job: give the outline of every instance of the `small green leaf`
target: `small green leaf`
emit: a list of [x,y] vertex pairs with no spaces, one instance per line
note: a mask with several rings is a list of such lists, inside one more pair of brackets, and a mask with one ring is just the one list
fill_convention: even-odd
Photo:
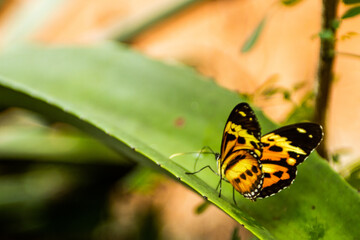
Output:
[[319,33],[319,37],[322,39],[332,40],[334,39],[334,35],[332,30],[328,29],[324,29]]
[[334,19],[333,21],[332,19],[331,25],[333,29],[338,29],[340,25],[341,21],[338,19]]
[[287,90],[284,90],[283,92],[283,96],[284,100],[290,101],[291,99],[291,92]]
[[129,173],[128,172],[127,176],[123,179],[122,184],[128,192],[129,191],[133,192],[134,191],[139,192],[145,194],[150,192],[154,190],[154,189],[163,178],[160,174],[151,168],[142,166],[143,165],[139,165],[133,170]]
[[266,18],[263,18],[261,21],[250,36],[245,42],[242,47],[241,52],[244,53],[250,51],[257,41],[260,35],[261,31],[262,31],[265,24]]
[[360,0],[343,0],[344,4],[353,4],[360,3]]
[[359,191],[360,191],[360,159],[357,159],[355,166],[352,166],[350,170],[350,174],[346,177],[346,181],[356,189]]
[[239,232],[239,228],[237,226],[235,229],[234,227],[233,233],[231,239],[232,240],[241,240],[241,238],[238,233]]
[[349,9],[343,14],[341,18],[344,19],[350,18],[360,14],[360,6],[356,6],[358,7],[354,7]]
[[195,212],[196,214],[200,214],[204,212],[210,205],[210,202],[206,200],[205,201],[196,207]]
[[300,0],[282,0],[281,3],[287,6],[292,6],[302,1]]

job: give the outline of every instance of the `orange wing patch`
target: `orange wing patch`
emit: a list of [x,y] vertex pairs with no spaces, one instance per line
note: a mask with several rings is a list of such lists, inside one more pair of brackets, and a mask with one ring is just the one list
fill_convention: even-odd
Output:
[[[293,166],[297,163],[296,159],[300,157],[300,155],[306,156],[307,154],[304,150],[299,147],[292,145],[292,142],[290,141],[285,137],[278,135],[273,132],[266,135],[261,138],[262,146],[263,144],[263,149],[266,149],[263,153],[262,159],[270,159],[273,161],[279,161],[284,160],[285,157],[289,165]],[[289,154],[292,153],[292,155],[296,155],[296,158],[293,158]]]
[[284,181],[288,180],[292,178],[292,172],[289,172],[289,168],[283,166],[267,163],[269,164],[264,164],[263,170],[264,172],[264,181],[263,188],[265,188],[277,183],[280,181]]

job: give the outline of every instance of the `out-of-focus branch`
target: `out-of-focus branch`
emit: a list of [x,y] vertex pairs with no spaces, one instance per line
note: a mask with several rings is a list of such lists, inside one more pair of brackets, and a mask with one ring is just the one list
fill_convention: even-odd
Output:
[[336,51],[336,53],[335,51],[336,55],[346,56],[349,57],[360,58],[360,55],[358,54],[351,53],[343,52]]
[[115,36],[112,37],[118,41],[126,43],[130,43],[139,35],[145,31],[153,27],[171,17],[194,5],[198,3],[204,2],[204,0],[182,0],[180,1],[175,1],[175,4],[170,6],[169,7],[154,14],[154,16],[150,16],[149,18],[144,20],[137,24],[131,25],[124,29],[119,33]]
[[[333,66],[335,55],[335,39],[337,27],[335,23],[338,4],[338,0],[322,0],[323,7],[322,14],[322,27],[320,37],[321,41],[319,61],[318,72],[318,84],[316,100],[315,106],[315,110],[314,121],[322,125],[326,130],[326,119],[328,107],[329,99],[330,92],[333,78]],[[319,154],[324,158],[329,159],[328,152],[326,146],[326,133],[324,140],[318,149]]]

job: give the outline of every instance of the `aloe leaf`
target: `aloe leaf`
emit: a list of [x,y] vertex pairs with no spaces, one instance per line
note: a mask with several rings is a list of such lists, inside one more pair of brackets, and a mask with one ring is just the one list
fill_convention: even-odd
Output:
[[100,158],[104,164],[129,164],[129,162],[119,155],[94,139],[76,132],[70,133],[55,130],[41,126],[14,125],[0,128],[0,159],[25,161],[35,161],[47,163],[61,163],[80,164],[99,163]]
[[[252,202],[237,195],[238,207],[232,203],[232,187],[224,182],[223,196],[219,198],[216,189],[218,177],[209,171],[203,171],[196,175],[188,175],[184,172],[192,171],[195,157],[191,154],[172,159],[168,157],[174,153],[198,150],[205,145],[219,150],[223,127],[230,111],[239,102],[243,101],[237,94],[224,89],[198,74],[190,68],[180,65],[170,65],[149,59],[121,45],[110,43],[99,47],[84,47],[44,48],[31,46],[11,49],[0,55],[0,104],[23,107],[40,112],[55,119],[71,123],[102,141],[119,152],[133,159],[162,170],[192,188],[244,226],[261,239],[319,239],[350,239],[360,235],[358,226],[360,207],[360,199],[358,193],[352,188],[315,153],[299,167],[298,176],[294,184],[289,188],[272,197]],[[277,127],[260,112],[256,112],[264,133]],[[199,165],[215,164],[212,157],[201,158]]]

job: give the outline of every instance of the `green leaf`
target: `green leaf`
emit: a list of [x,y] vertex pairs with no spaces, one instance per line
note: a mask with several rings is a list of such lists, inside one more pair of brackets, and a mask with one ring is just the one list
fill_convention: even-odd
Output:
[[341,18],[344,19],[350,18],[356,16],[360,14],[360,6],[356,6],[358,7],[354,7],[349,9],[343,14]]
[[[117,151],[133,159],[161,170],[185,183],[240,223],[261,239],[353,239],[360,234],[358,226],[360,219],[356,212],[360,212],[360,199],[358,193],[352,188],[322,159],[315,153],[298,168],[298,175],[294,184],[289,188],[272,197],[254,202],[236,194],[238,207],[232,202],[232,185],[223,183],[223,196],[219,198],[216,189],[219,178],[209,170],[195,175],[188,175],[184,172],[192,171],[195,157],[189,154],[172,159],[168,158],[173,153],[195,151],[206,145],[219,150],[223,127],[230,111],[235,105],[243,100],[235,93],[226,90],[200,76],[190,68],[180,65],[171,66],[147,58],[120,45],[108,44],[100,47],[86,48],[50,48],[32,47],[16,48],[0,54],[0,104],[25,107],[42,113],[49,117],[73,124],[99,139]],[[259,111],[255,109],[264,133],[277,127]],[[207,156],[199,160],[199,165],[215,165],[214,157]]]
[[210,203],[209,202],[205,200],[205,201],[198,205],[195,209],[195,213],[198,214],[202,214],[210,205]]
[[233,233],[231,239],[232,240],[241,240],[241,239],[238,234],[239,230],[237,226],[235,229],[234,227]]
[[354,166],[350,166],[352,167],[349,169],[350,174],[346,177],[347,182],[350,184],[359,191],[360,191],[360,159],[357,159],[357,160]]
[[296,5],[296,4],[301,2],[301,0],[281,0],[281,3],[286,6],[292,6]]
[[341,21],[338,19],[334,19],[333,21],[332,19],[331,25],[333,29],[338,29],[340,27]]
[[353,4],[360,3],[360,0],[343,0],[344,4]]
[[248,38],[243,45],[241,52],[244,53],[250,51],[253,47],[257,41],[265,25],[266,18],[263,18],[258,25],[254,30],[253,32]]
[[332,30],[330,29],[322,29],[321,33],[320,31],[319,33],[319,37],[322,39],[330,40],[334,40],[334,34]]
[[14,126],[9,126],[0,128],[0,159],[4,159],[36,161],[47,162],[87,164],[92,163],[98,163],[101,158],[102,163],[113,164],[129,164],[129,162],[122,157],[92,138],[84,136],[83,134],[75,133],[66,133],[52,129],[40,126],[33,126],[18,125]]

